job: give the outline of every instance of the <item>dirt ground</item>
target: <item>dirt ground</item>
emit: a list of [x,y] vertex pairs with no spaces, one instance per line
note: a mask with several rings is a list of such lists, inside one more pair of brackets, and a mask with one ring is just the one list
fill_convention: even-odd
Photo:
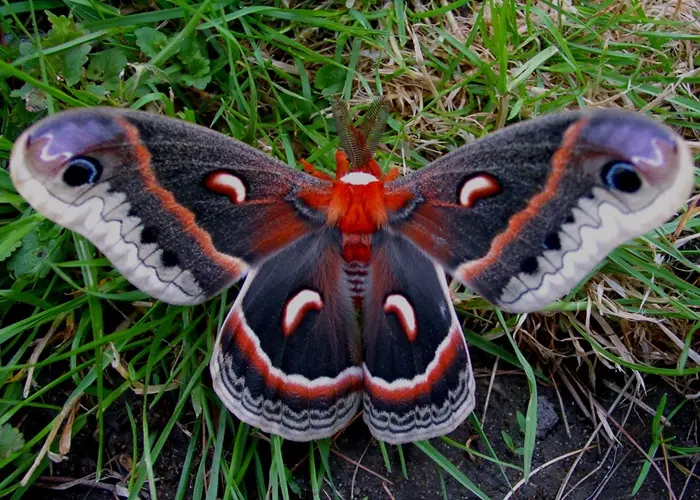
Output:
[[[358,498],[433,499],[445,496],[451,500],[476,497],[442,470],[420,450],[411,445],[403,447],[408,470],[408,480],[402,476],[397,448],[388,446],[393,472],[387,472],[379,447],[359,417],[338,440],[331,461],[333,483],[343,499]],[[623,436],[608,454],[609,443],[601,431],[591,444],[595,448],[584,454],[568,482],[567,491],[588,475],[567,497],[571,499],[606,498],[628,498],[643,464],[642,454]],[[561,394],[571,435],[569,436],[560,415],[561,410],[555,390],[539,385],[538,392],[540,403],[539,421],[544,424],[533,459],[533,470],[549,461],[585,446],[593,430],[593,425],[582,413],[568,392],[562,387]],[[500,434],[505,429],[518,446],[523,443],[516,417],[516,410],[525,413],[529,393],[524,375],[498,375],[494,383],[484,428],[499,457],[508,462],[519,463],[520,459],[510,452]],[[436,439],[431,443],[490,497],[499,499],[508,494],[510,488],[497,465],[467,454]],[[125,408],[127,400],[135,415],[140,414],[140,398],[128,397],[111,406],[105,415],[106,443],[105,460],[113,471],[125,473],[119,458],[131,455],[132,435]],[[182,428],[176,427],[155,464],[158,499],[174,499],[190,438]],[[94,473],[97,454],[94,420],[74,438],[69,459],[51,467],[53,477],[80,478]],[[534,473],[528,484],[519,488],[512,498],[525,499],[550,499],[555,497],[576,456],[572,456]],[[675,416],[665,436],[676,436],[675,443],[698,447],[695,436],[700,422],[699,404],[691,401]],[[79,486],[59,491],[34,486],[26,498],[38,499],[75,500],[79,499],[110,500],[115,498],[112,492]],[[308,451],[308,444],[285,443],[285,462],[290,466],[302,460],[294,476],[302,492],[300,498],[311,498],[311,487],[308,477],[308,464],[303,459]],[[482,418],[493,358],[472,348],[472,357],[477,373],[477,415]],[[633,408],[624,429],[647,451],[651,441],[650,424],[653,416]],[[669,398],[667,408],[672,408],[681,401],[661,379],[649,377],[644,381],[648,390],[645,402],[653,409],[665,392]],[[637,497],[643,499],[670,498],[658,472],[652,469]],[[151,427],[156,430],[165,426],[175,401],[165,397],[149,417]],[[40,409],[23,419],[23,432],[28,437],[52,418],[52,413]],[[468,421],[450,436],[462,444],[472,438],[471,447],[488,455]],[[686,487],[684,499],[700,499],[700,465]],[[608,408],[618,395],[601,384],[596,396],[604,408]],[[671,465],[669,473],[676,495],[680,494],[687,477]],[[612,415],[619,423],[628,411],[629,403],[623,400]],[[520,480],[519,472],[511,471],[508,477],[513,486]],[[247,490],[252,498],[257,493],[252,482]],[[600,373],[599,377],[616,380],[612,373]],[[680,463],[689,468],[694,464],[687,459]],[[330,487],[326,486],[327,497],[333,497]],[[140,498],[150,498],[145,490]],[[352,462],[360,461],[365,470]]]

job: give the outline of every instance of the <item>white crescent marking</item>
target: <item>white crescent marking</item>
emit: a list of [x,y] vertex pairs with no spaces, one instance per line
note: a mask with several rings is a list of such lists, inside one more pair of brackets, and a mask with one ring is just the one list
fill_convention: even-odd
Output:
[[498,186],[493,179],[485,175],[479,175],[465,181],[460,191],[459,201],[461,205],[467,208],[471,208],[478,199],[498,189]]
[[222,172],[214,175],[211,180],[213,187],[217,188],[226,193],[230,197],[232,202],[237,203],[242,203],[246,198],[246,190],[245,186],[239,177],[228,172]]
[[283,330],[287,336],[294,331],[301,321],[304,314],[310,309],[320,310],[323,306],[323,302],[319,293],[313,290],[305,289],[299,292],[286,303],[283,314]]
[[408,339],[411,342],[415,341],[417,336],[417,325],[415,312],[413,307],[405,297],[399,294],[393,294],[386,297],[384,304],[384,311],[387,313],[394,313],[398,317]]

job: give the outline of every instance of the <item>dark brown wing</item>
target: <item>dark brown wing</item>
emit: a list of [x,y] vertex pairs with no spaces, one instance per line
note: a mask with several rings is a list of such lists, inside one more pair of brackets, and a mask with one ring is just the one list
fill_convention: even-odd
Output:
[[669,129],[639,114],[620,111],[588,110],[551,115],[527,121],[507,128],[454,151],[410,176],[387,185],[387,192],[413,192],[413,202],[392,214],[392,226],[441,263],[449,272],[502,309],[521,312],[536,310],[566,294],[617,246],[648,231],[668,219],[688,197],[693,185],[693,164],[687,145]]
[[193,304],[214,296],[244,275],[249,268],[280,249],[323,225],[323,215],[305,206],[294,195],[300,190],[312,191],[326,189],[326,183],[289,167],[251,147],[203,127],[147,113],[106,108],[63,112],[40,122],[20,136],[13,149],[10,166],[12,178],[17,189],[40,213],[90,239],[134,285],[153,296],[170,303]]

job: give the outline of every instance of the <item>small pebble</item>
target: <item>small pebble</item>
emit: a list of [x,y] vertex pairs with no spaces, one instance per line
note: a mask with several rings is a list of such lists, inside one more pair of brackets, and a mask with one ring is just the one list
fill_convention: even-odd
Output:
[[555,406],[546,396],[542,396],[538,396],[537,411],[537,419],[536,438],[541,439],[547,436],[554,427],[556,426],[560,419]]

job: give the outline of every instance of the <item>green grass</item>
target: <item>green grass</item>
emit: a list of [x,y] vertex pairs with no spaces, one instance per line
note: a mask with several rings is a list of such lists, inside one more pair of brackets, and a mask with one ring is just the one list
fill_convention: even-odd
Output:
[[[377,95],[385,95],[393,113],[378,158],[381,165],[415,169],[458,146],[521,118],[594,104],[641,109],[675,127],[697,150],[700,143],[700,73],[689,68],[700,66],[700,13],[688,3],[632,2],[583,3],[574,11],[559,10],[557,2],[422,2],[426,10],[414,11],[414,2],[327,2],[323,11],[308,1],[289,9],[282,0],[244,4],[230,0],[140,2],[121,10],[99,2],[46,0],[3,3],[0,8],[3,43],[0,47],[0,164],[6,165],[13,139],[30,124],[49,113],[72,107],[102,105],[142,108],[206,125],[259,147],[295,167],[302,157],[331,172],[337,140],[330,132],[329,98],[339,94],[360,111]],[[56,459],[80,433],[96,433],[95,479],[111,486],[106,413],[119,406],[131,435],[130,465],[120,484],[135,498],[164,486],[157,474],[159,459],[176,436],[188,435],[180,476],[172,482],[176,498],[292,498],[303,492],[317,498],[349,495],[349,478],[337,477],[337,443],[332,439],[311,443],[301,463],[291,462],[283,440],[261,435],[229,414],[213,393],[205,377],[214,337],[238,288],[202,306],[187,308],[156,303],[131,287],[87,241],[42,219],[15,193],[6,170],[0,169],[0,469],[0,496],[17,499],[42,476],[51,475],[49,453]],[[500,314],[479,298],[457,288],[458,307],[471,348],[499,358],[501,369],[518,369],[530,390],[522,432],[510,433],[523,454],[504,453],[501,433],[507,423],[490,421],[488,433],[481,425],[481,408],[471,420],[478,448],[446,438],[414,445],[439,469],[431,491],[453,487],[486,499],[482,482],[445,456],[444,449],[466,454],[479,463],[495,464],[498,480],[513,493],[538,464],[535,434],[538,384],[562,383],[558,372],[567,362],[587,367],[577,373],[583,387],[606,367],[619,368],[625,377],[662,376],[672,381],[676,396],[697,394],[700,296],[697,240],[677,244],[697,234],[700,222],[696,212],[670,220],[660,229],[622,247],[567,298],[520,322],[518,316]],[[700,453],[697,442],[681,447],[659,423],[662,416],[671,418],[665,398],[655,409],[646,458],[665,457],[660,469],[671,467],[692,479],[683,458]],[[413,467],[409,447],[382,446],[378,474],[409,482],[422,472]],[[635,490],[659,472],[649,460],[640,471]],[[151,417],[166,400],[170,412],[155,425]],[[588,305],[601,314],[592,318],[585,312]],[[670,484],[678,496],[684,484]]]

